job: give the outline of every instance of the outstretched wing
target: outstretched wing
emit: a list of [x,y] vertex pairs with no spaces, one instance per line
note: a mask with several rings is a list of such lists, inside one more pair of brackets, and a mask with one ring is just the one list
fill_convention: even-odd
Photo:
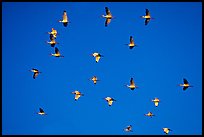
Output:
[[135,85],[134,82],[133,78],[131,78],[130,83],[130,85]]
[[39,73],[38,72],[34,72],[33,76],[34,80],[38,75]]
[[146,9],[146,16],[150,16],[150,13],[148,9]]
[[105,22],[105,27],[109,26],[108,25],[111,21],[110,17],[109,19],[108,17]]
[[105,7],[105,10],[107,15],[111,15],[111,13],[108,7]]
[[134,44],[134,41],[132,36],[130,36],[130,44]]
[[188,84],[188,82],[184,77],[183,82],[184,80],[184,84]]
[[66,11],[64,9],[63,16],[63,21],[66,22],[68,21],[68,19]]
[[55,48],[55,53],[58,54],[59,54],[59,50],[56,46]]
[[39,108],[40,112],[40,113],[44,113],[43,109],[41,108]]
[[145,25],[147,25],[149,23],[150,19],[148,18],[146,19],[145,20]]
[[184,86],[183,89],[184,90],[185,90],[189,87]]
[[76,94],[75,96],[75,100],[78,100],[80,98],[81,94]]
[[100,56],[96,56],[95,58],[96,62],[99,62],[99,60],[101,57]]

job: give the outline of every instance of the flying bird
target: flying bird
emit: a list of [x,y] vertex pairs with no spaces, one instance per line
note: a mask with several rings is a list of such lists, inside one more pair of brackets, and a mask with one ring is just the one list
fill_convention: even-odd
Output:
[[55,38],[57,37],[57,29],[56,31],[53,27],[51,30],[53,31],[47,33],[51,35]]
[[64,9],[63,16],[62,18],[64,19],[58,21],[61,22],[62,22],[64,26],[64,27],[68,27],[67,26],[69,22],[67,14],[67,13]]
[[130,43],[128,44],[124,44],[129,46],[129,49],[133,49],[134,45],[135,46],[137,45],[135,44],[132,36],[130,36]]
[[124,131],[129,132],[133,132],[132,129],[132,125],[127,126],[124,130]]
[[89,80],[92,80],[94,84],[98,83],[96,82],[100,80],[95,76],[94,76]]
[[59,57],[65,57],[61,55],[58,48],[56,46],[55,48],[55,53],[53,54],[54,53],[49,54],[52,56]]
[[41,111],[37,112],[37,114],[42,115],[47,115],[42,108],[40,108],[38,109]]
[[179,86],[183,87],[183,90],[185,90],[189,87],[194,87],[188,84],[190,83],[184,78],[183,79],[184,84],[179,84]]
[[103,18],[106,18],[105,25],[106,28],[108,25],[111,21],[111,20],[113,17],[108,7],[105,7],[105,9],[106,15],[102,15]]
[[99,63],[99,59],[102,57],[104,57],[104,56],[96,52],[95,52],[91,55],[94,57],[95,57],[96,64],[98,61]]
[[154,116],[156,116],[151,112],[146,113],[148,114],[144,114],[144,115],[152,118]]
[[33,79],[35,79],[38,75],[39,73],[43,73],[38,70],[39,69],[32,68],[30,71],[34,73],[33,75]]
[[131,78],[130,81],[130,85],[125,85],[132,90],[135,90],[133,89],[137,88],[139,87],[135,85],[133,78]]
[[76,101],[82,96],[83,96],[85,95],[80,92],[76,90],[76,91],[70,93],[75,94],[75,101]]
[[153,100],[151,101],[154,102],[154,103],[157,108],[160,101],[158,98],[156,98]]
[[52,45],[50,46],[53,47],[57,44],[58,44],[60,43],[56,42],[54,36],[52,36],[54,34],[49,34],[52,35],[50,37],[51,41],[47,41],[47,45],[48,44]]
[[116,102],[116,100],[110,97],[105,97],[107,98],[104,98],[108,103],[109,106],[112,106],[112,104],[115,100]]
[[148,9],[146,9],[146,15],[144,16],[140,16],[140,17],[145,19],[145,25],[147,25],[149,23],[150,19],[155,19],[153,18],[152,18]]
[[164,133],[167,134],[171,131],[173,131],[169,128],[163,128]]

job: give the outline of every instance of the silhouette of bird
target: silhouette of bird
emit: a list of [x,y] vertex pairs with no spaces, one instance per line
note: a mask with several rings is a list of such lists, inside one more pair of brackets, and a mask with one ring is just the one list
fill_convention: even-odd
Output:
[[173,131],[169,128],[163,128],[164,133],[167,134],[171,131]]
[[53,47],[57,44],[58,44],[60,43],[56,42],[54,37],[53,34],[50,34],[50,37],[51,41],[49,42],[48,40],[47,43],[48,44],[52,45],[50,46]]
[[129,132],[133,132],[132,129],[132,125],[127,126],[124,130],[124,131]]
[[125,85],[132,90],[135,90],[133,89],[137,88],[139,87],[135,85],[133,78],[131,78],[130,83],[130,85]]
[[37,112],[37,114],[42,115],[47,115],[42,108],[40,108],[38,109],[41,111]]
[[65,57],[61,55],[58,48],[56,46],[55,48],[55,53],[53,55],[52,53],[50,54],[51,56],[60,57]]
[[91,55],[94,57],[95,57],[96,64],[98,61],[99,63],[100,58],[103,57],[104,57],[104,56],[96,52],[95,52]]
[[75,94],[75,101],[76,101],[82,96],[83,96],[85,95],[80,92],[76,90],[76,91],[70,93]]
[[155,106],[157,107],[160,101],[158,98],[156,98],[153,100],[151,101],[154,102]]
[[124,44],[129,46],[129,49],[133,49],[135,45],[136,47],[136,44],[135,44],[132,36],[130,36],[130,43],[128,44]]
[[89,80],[92,80],[94,84],[98,83],[96,82],[100,80],[95,76],[94,76]]
[[152,118],[154,116],[156,116],[151,112],[146,113],[148,114],[144,114],[144,115]]
[[47,33],[51,35],[55,38],[57,37],[57,29],[56,31],[53,27],[51,30],[53,31]]
[[110,23],[112,18],[114,18],[111,13],[108,7],[105,7],[105,9],[106,15],[102,15],[103,18],[106,18],[105,25],[105,27],[107,27],[109,23]]
[[109,106],[112,106],[112,103],[117,100],[114,100],[116,99],[109,97],[105,97],[107,98],[104,98],[108,103]]
[[62,22],[64,26],[64,27],[68,27],[67,26],[69,22],[68,15],[67,17],[67,13],[64,9],[63,16],[62,18],[64,19],[58,21],[61,22]]
[[144,16],[140,16],[141,18],[145,18],[145,25],[147,25],[149,23],[150,19],[155,19],[151,17],[150,14],[149,10],[147,8],[146,10],[146,15]]
[[193,87],[193,86],[188,84],[190,83],[184,78],[183,79],[184,84],[179,84],[179,86],[183,87],[183,90],[185,90],[189,87]]
[[33,75],[33,79],[37,79],[35,78],[37,77],[39,73],[43,73],[38,70],[39,69],[32,68],[30,71],[34,73]]

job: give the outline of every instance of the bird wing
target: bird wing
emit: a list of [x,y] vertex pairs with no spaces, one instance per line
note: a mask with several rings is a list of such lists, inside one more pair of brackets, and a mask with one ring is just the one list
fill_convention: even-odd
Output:
[[109,100],[108,102],[109,106],[111,106],[113,102],[113,100]]
[[67,14],[65,10],[63,13],[63,21],[67,22],[68,20]]
[[130,85],[135,85],[133,78],[131,78],[130,83]]
[[59,54],[59,50],[56,46],[55,48],[55,53],[58,54]]
[[184,84],[188,84],[188,82],[184,77],[183,82],[184,80]]
[[108,17],[105,22],[105,23],[106,28],[111,21],[110,17],[109,19]]
[[148,9],[146,9],[146,16],[150,16],[150,13]]
[[145,25],[147,25],[149,23],[150,19],[148,18],[146,19],[145,20]]
[[51,40],[55,39],[53,35],[54,34],[50,34],[50,40],[53,41]]
[[183,90],[185,90],[189,87],[185,86],[184,85]]
[[75,100],[78,100],[80,98],[81,94],[76,94],[75,96]]
[[134,41],[132,36],[130,36],[130,44],[134,44]]
[[105,10],[107,15],[111,15],[111,13],[108,7],[105,7]]
[[100,56],[96,56],[95,58],[96,62],[99,62],[99,60],[101,57]]
[[40,113],[44,113],[43,109],[41,108],[39,108],[40,112]]
[[160,102],[156,101],[154,102],[156,107],[157,107],[159,103]]
[[34,72],[33,76],[34,80],[38,75],[39,73],[38,72]]

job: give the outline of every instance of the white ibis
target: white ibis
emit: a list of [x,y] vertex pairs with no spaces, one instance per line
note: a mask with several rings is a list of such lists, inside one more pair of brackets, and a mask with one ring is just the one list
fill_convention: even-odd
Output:
[[68,15],[67,17],[67,13],[64,9],[63,16],[62,18],[64,19],[58,21],[61,22],[62,22],[64,26],[64,27],[68,27],[67,26],[69,22]]
[[133,78],[131,78],[130,81],[130,85],[125,85],[132,90],[135,90],[133,89],[137,88],[139,87],[135,85]]
[[112,106],[112,103],[117,100],[114,100],[116,99],[109,97],[105,97],[107,98],[104,98],[108,103],[109,106]]
[[76,91],[70,93],[75,94],[75,101],[76,101],[82,96],[83,96],[85,95],[80,92],[76,90]]
[[38,70],[39,69],[32,68],[30,71],[34,73],[33,75],[33,79],[35,79],[38,75],[39,73],[43,73]]
[[171,131],[173,131],[169,128],[163,128],[164,133],[167,134]]
[[65,57],[61,55],[58,48],[56,46],[55,48],[55,53],[54,54],[52,53],[49,55],[56,57]]
[[158,98],[156,98],[153,100],[151,101],[154,102],[154,103],[157,108],[160,101]]
[[144,114],[144,115],[152,118],[154,116],[156,116],[151,112],[146,113],[148,114]]
[[94,76],[89,80],[92,80],[94,84],[98,83],[96,82],[100,80],[95,76]]
[[132,125],[127,126],[124,130],[124,131],[129,132],[133,132],[132,129]]
[[57,37],[57,29],[56,31],[53,27],[51,30],[53,31],[47,33],[51,35],[55,38]]
[[183,79],[184,84],[179,84],[179,86],[183,87],[183,90],[185,90],[189,87],[194,87],[188,84],[190,83],[184,78]]
[[96,64],[98,61],[99,63],[99,61],[101,57],[105,57],[99,53],[95,52],[91,55],[94,57],[95,57]]
[[148,9],[146,9],[146,14],[147,15],[143,16],[140,17],[145,19],[145,25],[147,25],[149,23],[150,19],[155,19],[153,18],[152,18]]
[[134,46],[136,46],[136,43],[135,45],[134,40],[132,36],[130,36],[130,43],[128,44],[124,44],[129,46],[129,49],[133,49]]
[[106,28],[108,25],[111,21],[111,20],[113,17],[108,7],[105,7],[105,9],[106,15],[102,15],[103,18],[106,18],[105,25]]
[[47,115],[42,108],[40,108],[38,109],[41,111],[37,112],[37,114],[42,115]]

